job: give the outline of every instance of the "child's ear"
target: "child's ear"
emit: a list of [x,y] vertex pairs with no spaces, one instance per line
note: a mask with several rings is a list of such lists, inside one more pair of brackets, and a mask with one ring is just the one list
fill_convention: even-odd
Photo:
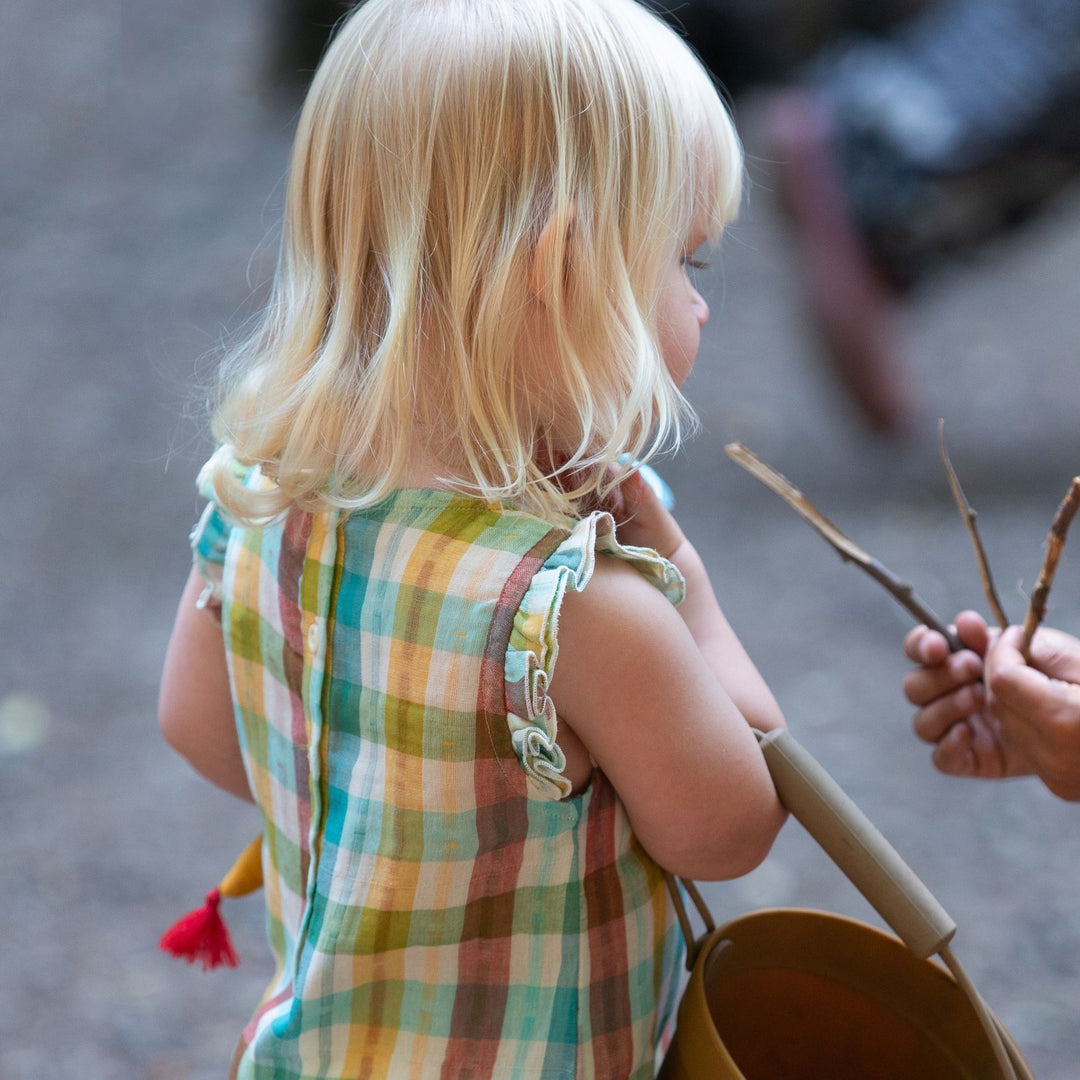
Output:
[[576,213],[576,204],[571,202],[566,214],[551,213],[540,234],[534,250],[530,278],[530,289],[533,296],[545,307],[551,306],[557,282],[561,284],[564,291],[569,280],[570,266],[571,239]]

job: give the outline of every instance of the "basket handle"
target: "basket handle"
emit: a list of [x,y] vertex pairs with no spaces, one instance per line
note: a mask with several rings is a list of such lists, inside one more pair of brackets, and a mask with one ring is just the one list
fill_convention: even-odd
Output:
[[[889,843],[816,759],[785,728],[755,733],[781,801],[919,960],[939,954],[969,999],[990,1040],[1004,1080],[1030,1077],[1029,1070],[1006,1049],[998,1024],[948,946],[957,929],[955,922]],[[675,880],[668,875],[668,885],[688,948],[688,963],[691,967],[705,939],[695,939]],[[704,921],[709,934],[715,924],[696,886],[682,881]]]
[[756,734],[780,799],[917,958],[925,959],[940,952],[956,933],[956,923],[873,824],[814,757],[785,729]]

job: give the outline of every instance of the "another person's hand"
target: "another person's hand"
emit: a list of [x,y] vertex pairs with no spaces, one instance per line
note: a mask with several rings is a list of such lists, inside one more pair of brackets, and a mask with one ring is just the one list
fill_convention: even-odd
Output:
[[966,649],[951,655],[944,637],[922,626],[915,629],[905,638],[905,654],[920,667],[905,676],[904,693],[919,709],[913,721],[917,735],[935,746],[933,757],[936,767],[951,775],[995,778],[1036,774],[1053,793],[1064,799],[1080,801],[1080,640],[1052,629],[1042,627],[1033,638],[1030,665],[1021,654],[1022,629],[1014,626],[1002,633],[991,631],[975,612],[964,612],[957,616],[957,632]]
[[951,654],[946,638],[924,626],[915,627],[905,638],[904,650],[907,657],[920,666],[906,675],[903,684],[904,692],[910,702],[918,707],[913,728],[920,739],[934,746],[932,760],[937,768],[948,775],[987,778],[1027,775],[1035,771],[1024,755],[1017,753],[1005,739],[990,706],[984,683],[984,661],[993,644],[994,636],[983,619],[976,612],[966,611],[956,617],[956,630],[965,649]]
[[1003,741],[1023,754],[1033,770],[1053,793],[1066,800],[1080,801],[1080,640],[1052,628],[1040,628],[1033,636],[1030,665],[1021,654],[1022,629],[1010,626],[1000,637],[987,656],[986,669],[989,708],[1000,730]]

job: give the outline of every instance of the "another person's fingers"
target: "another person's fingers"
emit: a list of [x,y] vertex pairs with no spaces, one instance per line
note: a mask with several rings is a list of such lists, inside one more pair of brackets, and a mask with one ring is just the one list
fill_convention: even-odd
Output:
[[975,713],[969,716],[967,723],[972,734],[971,751],[974,761],[974,775],[985,778],[1000,778],[1008,775],[1008,761],[1005,750],[996,727],[991,719],[983,713]]
[[961,612],[956,616],[955,627],[957,634],[964,646],[981,656],[985,656],[992,638],[991,631],[983,617],[973,610],[966,610]]
[[944,636],[924,625],[919,625],[912,629],[905,637],[903,646],[906,657],[914,663],[925,665],[942,663],[949,654],[949,645]]
[[1032,736],[1059,726],[1067,727],[1080,721],[1080,685],[1053,673],[1067,669],[1071,674],[1072,656],[1058,648],[1052,639],[1053,631],[1038,631],[1033,642],[1032,662],[1041,667],[1029,666],[1020,652],[1021,634],[1019,628],[1011,628],[1003,634],[988,660],[987,678],[995,711],[1012,727],[1028,729]]
[[944,774],[955,776],[975,776],[975,758],[972,748],[974,736],[971,728],[965,720],[952,725],[936,743],[932,756],[933,765]]
[[926,706],[936,699],[967,684],[978,683],[982,674],[982,659],[974,653],[966,650],[955,654],[947,654],[944,661],[934,666],[925,666],[914,669],[904,676],[902,685],[905,695],[912,704],[921,707]]
[[942,696],[920,709],[913,719],[913,727],[917,736],[924,741],[930,743],[938,743],[954,725],[964,721],[985,705],[985,695],[981,684],[971,683],[952,693]]
[[[1019,649],[1022,634],[1011,627],[988,658],[988,678],[991,710],[1000,726],[1004,742],[1026,761],[1052,792],[1067,800],[1080,800],[1080,684],[1048,675],[1025,663]],[[1050,630],[1037,632],[1033,645],[1033,663],[1044,663],[1053,671],[1072,671],[1072,658],[1077,649],[1076,639]]]
[[[1031,665],[1049,677],[1071,684],[1080,684],[1080,641],[1069,635],[1049,627],[1041,627],[1035,632],[1031,645]],[[1012,628],[1003,636],[1004,652],[1014,663],[1021,663],[1024,659],[1019,653],[1021,634],[1019,629]]]

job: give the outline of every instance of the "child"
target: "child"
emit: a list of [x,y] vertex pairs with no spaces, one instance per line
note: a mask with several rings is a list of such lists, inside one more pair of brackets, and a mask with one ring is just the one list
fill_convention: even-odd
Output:
[[904,640],[905,655],[919,666],[904,677],[904,693],[919,710],[913,722],[917,736],[934,745],[934,764],[946,774],[987,778],[1035,775],[1055,794],[1068,801],[1080,800],[1080,640],[1048,626],[1038,629],[1032,639],[1030,659],[1021,653],[1022,628],[1012,626],[1002,633],[992,632],[979,614],[967,610],[956,617],[956,628],[965,649],[952,655],[943,636],[922,625],[912,630]]
[[163,678],[160,721],[168,741],[210,779],[260,807],[269,934],[278,972],[239,1043],[236,1077],[652,1077],[658,1047],[673,1023],[682,945],[660,871],[714,880],[745,874],[765,856],[784,817],[752,731],[784,723],[775,702],[721,613],[700,558],[631,462],[678,438],[686,379],[709,311],[687,276],[699,244],[716,238],[737,204],[742,159],[731,124],[704,71],[672,31],[631,0],[370,0],[344,24],[316,74],[299,126],[290,176],[280,268],[263,323],[226,368],[216,422],[222,446],[200,476],[210,504],[193,536],[196,565],[181,601]]

